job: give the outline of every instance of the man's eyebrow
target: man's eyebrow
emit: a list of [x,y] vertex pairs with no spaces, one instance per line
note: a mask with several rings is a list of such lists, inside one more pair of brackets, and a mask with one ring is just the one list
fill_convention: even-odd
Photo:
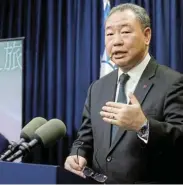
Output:
[[113,29],[115,27],[123,28],[124,27],[132,27],[128,24],[123,24],[116,26],[112,26],[110,25],[106,27],[106,31],[108,29]]

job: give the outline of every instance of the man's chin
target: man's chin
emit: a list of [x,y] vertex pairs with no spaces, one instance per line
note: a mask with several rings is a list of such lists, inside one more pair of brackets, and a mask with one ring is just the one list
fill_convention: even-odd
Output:
[[130,61],[128,60],[115,60],[114,63],[125,72],[126,72],[130,70],[132,66],[130,65]]
[[129,62],[127,62],[129,61],[123,58],[121,59],[115,59],[113,62],[119,67],[126,67],[124,66],[128,65]]

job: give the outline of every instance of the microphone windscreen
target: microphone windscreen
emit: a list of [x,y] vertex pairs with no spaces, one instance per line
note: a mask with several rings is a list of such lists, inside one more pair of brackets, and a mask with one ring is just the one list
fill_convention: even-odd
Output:
[[44,147],[48,147],[53,144],[58,140],[65,136],[66,132],[66,127],[64,123],[61,120],[57,119],[51,119],[45,124],[36,130],[35,133],[34,138],[40,140]]
[[47,122],[47,120],[41,117],[37,117],[33,119],[25,126],[24,127],[21,132],[20,134],[20,138],[24,138],[26,140],[32,140],[33,138],[33,136],[36,130],[41,126]]

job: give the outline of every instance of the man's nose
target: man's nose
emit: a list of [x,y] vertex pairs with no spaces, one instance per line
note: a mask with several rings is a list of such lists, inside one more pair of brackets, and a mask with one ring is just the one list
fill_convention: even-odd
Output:
[[116,34],[114,38],[113,45],[116,46],[123,45],[124,43],[122,38],[120,34]]

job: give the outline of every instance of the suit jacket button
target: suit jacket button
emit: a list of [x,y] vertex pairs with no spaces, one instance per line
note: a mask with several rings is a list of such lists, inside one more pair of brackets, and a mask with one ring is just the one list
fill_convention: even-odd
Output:
[[112,159],[112,157],[110,156],[107,157],[107,162],[110,162]]

